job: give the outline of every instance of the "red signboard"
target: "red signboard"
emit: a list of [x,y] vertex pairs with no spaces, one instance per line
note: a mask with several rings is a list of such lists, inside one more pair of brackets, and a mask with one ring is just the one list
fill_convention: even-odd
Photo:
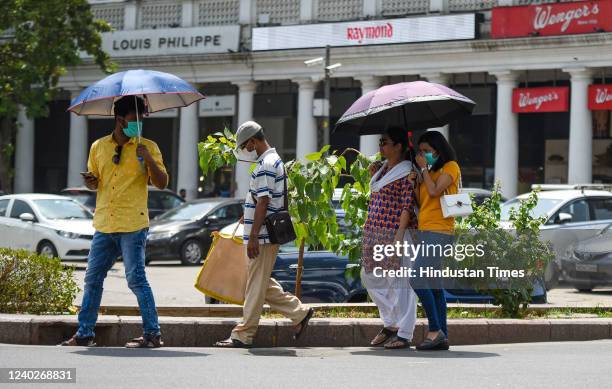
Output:
[[538,87],[534,88],[517,88],[513,90],[512,109],[514,113],[529,113],[552,112],[567,112],[569,108],[569,87]]
[[588,93],[588,106],[590,110],[612,110],[612,85],[590,85]]
[[598,32],[612,32],[612,0],[593,0],[576,2],[547,4],[513,7],[500,7],[492,9],[492,18],[491,37],[496,38],[505,38],[531,36],[542,36],[591,33]]

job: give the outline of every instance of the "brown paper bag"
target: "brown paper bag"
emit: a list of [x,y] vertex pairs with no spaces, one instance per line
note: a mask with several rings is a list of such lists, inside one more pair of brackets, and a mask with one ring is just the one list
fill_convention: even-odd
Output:
[[210,249],[196,280],[195,287],[203,293],[215,299],[229,303],[242,305],[244,302],[247,277],[247,267],[248,259],[246,253],[246,249],[243,244],[242,235],[236,236],[237,226],[231,234],[227,233],[227,229],[217,232],[212,232],[213,240]]

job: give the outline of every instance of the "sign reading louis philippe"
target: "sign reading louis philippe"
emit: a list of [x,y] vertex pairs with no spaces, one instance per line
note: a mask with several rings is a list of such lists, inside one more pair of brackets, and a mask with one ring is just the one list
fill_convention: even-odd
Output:
[[226,53],[228,49],[238,51],[240,32],[240,26],[216,26],[210,27],[178,28],[166,29],[118,31],[102,34],[103,42],[103,49],[113,57],[150,56],[219,53]]
[[612,110],[612,85],[590,85],[588,92],[588,108],[591,110]]
[[553,112],[567,112],[569,108],[569,87],[539,87],[535,88],[517,88],[513,90],[512,109],[513,113],[530,113]]
[[496,38],[504,38],[534,36],[543,36],[573,34],[580,34],[612,31],[612,0],[593,0],[589,1],[572,2],[512,7],[500,7],[492,9],[492,18],[491,37]]

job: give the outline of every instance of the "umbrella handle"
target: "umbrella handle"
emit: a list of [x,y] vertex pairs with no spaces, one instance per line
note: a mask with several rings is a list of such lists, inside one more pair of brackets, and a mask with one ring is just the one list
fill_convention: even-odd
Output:
[[232,234],[232,238],[235,237],[237,231],[240,225],[240,224],[239,222],[233,231]]
[[[139,146],[141,143],[141,129],[139,116],[138,111],[137,97],[138,96],[134,95],[135,101],[136,114],[138,133],[137,142]],[[141,164],[144,160],[142,156],[141,158],[139,155],[138,159]]]

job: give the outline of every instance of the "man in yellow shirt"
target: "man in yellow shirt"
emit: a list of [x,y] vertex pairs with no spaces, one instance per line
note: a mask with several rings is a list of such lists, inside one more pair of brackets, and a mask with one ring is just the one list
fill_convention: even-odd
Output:
[[163,163],[161,152],[155,142],[142,138],[137,142],[142,122],[137,120],[145,110],[143,99],[132,96],[126,96],[114,102],[115,128],[111,134],[95,141],[91,146],[88,163],[88,172],[83,174],[86,186],[92,190],[97,190],[96,207],[93,224],[96,230],[93,238],[87,266],[83,299],[79,316],[79,329],[73,337],[63,342],[63,346],[95,346],[94,331],[102,295],[104,279],[118,256],[122,256],[128,285],[137,298],[143,322],[143,336],[129,341],[125,346],[131,348],[153,348],[163,346],[154,297],[145,274],[145,247],[149,224],[147,204],[148,191],[147,187],[149,180],[161,190],[167,186],[168,176]]

